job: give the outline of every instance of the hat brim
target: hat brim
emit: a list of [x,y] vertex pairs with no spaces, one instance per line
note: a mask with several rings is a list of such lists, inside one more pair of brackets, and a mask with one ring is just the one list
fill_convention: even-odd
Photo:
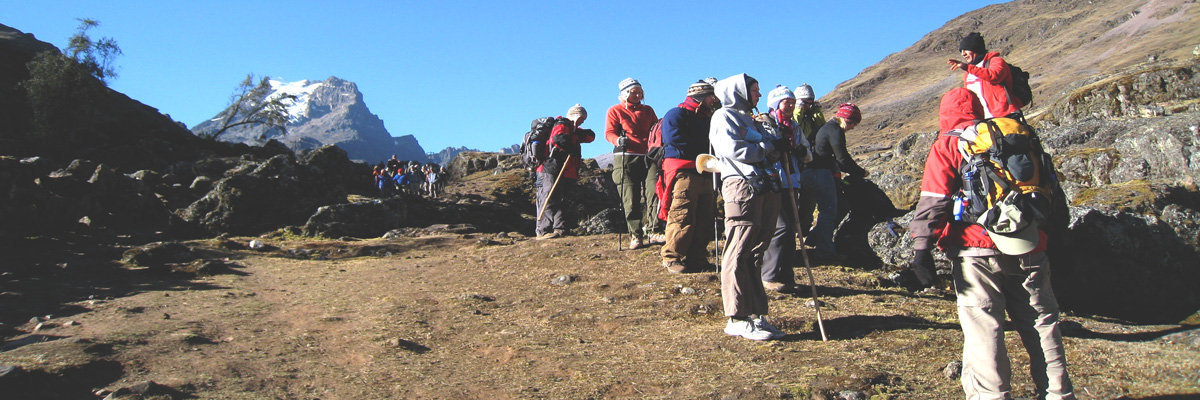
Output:
[[1040,240],[1038,224],[1034,223],[1030,224],[1016,233],[998,233],[986,228],[986,231],[998,250],[1007,255],[1021,255],[1028,254],[1036,248]]

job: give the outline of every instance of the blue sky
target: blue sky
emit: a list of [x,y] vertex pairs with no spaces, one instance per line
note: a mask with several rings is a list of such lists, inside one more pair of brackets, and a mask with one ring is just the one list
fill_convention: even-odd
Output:
[[[690,82],[709,76],[720,78],[744,72],[760,80],[764,95],[778,83],[793,87],[808,82],[820,96],[889,54],[900,51],[961,14],[998,2],[969,0],[823,2],[699,1],[460,2],[400,1],[143,1],[1,0],[0,22],[62,48],[78,24],[77,18],[92,18],[102,23],[90,35],[114,38],[125,53],[116,60],[119,76],[110,86],[192,127],[226,107],[233,88],[249,73],[287,81],[322,80],[333,75],[356,83],[373,113],[379,116],[394,137],[413,133],[428,152],[462,145],[491,152],[518,142],[533,118],[561,114],[578,102],[590,111],[584,127],[602,132],[605,110],[617,102],[617,83],[627,76],[638,79],[659,116],[680,102]],[[587,158],[612,150],[600,137],[583,149]]]

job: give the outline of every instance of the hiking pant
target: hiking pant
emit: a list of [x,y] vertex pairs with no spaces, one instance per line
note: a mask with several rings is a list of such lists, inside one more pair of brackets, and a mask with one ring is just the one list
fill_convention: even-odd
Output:
[[761,281],[776,282],[790,285],[795,283],[794,267],[800,260],[795,240],[796,236],[794,220],[797,211],[790,206],[795,203],[788,200],[789,192],[786,191],[779,193],[780,208],[768,246],[763,257]]
[[954,284],[957,295],[958,313],[964,336],[962,385],[967,399],[975,400],[1008,399],[1010,391],[1011,367],[1004,340],[1006,310],[1029,355],[1031,372],[1039,398],[1053,400],[1074,398],[1073,387],[1066,370],[1066,361],[1059,325],[1058,304],[1051,288],[1049,263],[1044,251],[1021,256],[1002,255],[975,257],[970,256],[952,257]]
[[724,200],[726,239],[720,274],[723,307],[726,316],[743,318],[768,313],[767,296],[760,278],[763,252],[773,231],[770,227],[777,217],[779,206],[779,197],[777,193],[766,191],[755,194],[749,182],[735,177],[722,181],[722,193]]
[[619,195],[621,196],[625,219],[629,233],[640,238],[653,231],[657,230],[657,207],[655,187],[660,168],[656,163],[648,162],[647,157],[643,155],[614,155],[613,181],[617,186]]
[[829,169],[805,169],[801,174],[801,185],[804,195],[816,204],[817,214],[816,222],[806,240],[815,247],[818,256],[832,256],[835,252],[833,241],[833,234],[839,222],[838,216],[837,189],[833,171]]
[[712,174],[701,174],[693,169],[681,169],[676,173],[672,194],[672,200],[668,211],[665,232],[665,241],[660,252],[664,261],[678,261],[688,266],[706,266],[708,239],[713,237],[713,220],[715,212],[715,196],[712,186]]
[[[562,199],[570,193],[576,184],[575,179],[565,177],[561,179],[552,196],[550,196],[550,191],[553,187],[557,175],[543,172],[537,172],[537,203],[535,207],[544,205],[545,209],[540,220],[536,222],[536,230],[535,235],[540,236],[553,230],[565,230],[564,203]],[[545,199],[550,197],[549,202]]]

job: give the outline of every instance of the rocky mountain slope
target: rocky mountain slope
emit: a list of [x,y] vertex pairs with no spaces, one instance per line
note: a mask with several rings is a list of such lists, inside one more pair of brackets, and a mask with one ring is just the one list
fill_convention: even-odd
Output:
[[77,157],[133,169],[165,166],[178,160],[193,159],[207,152],[221,151],[220,146],[210,146],[197,138],[179,123],[155,109],[110,89],[89,75],[79,76],[68,73],[39,76],[37,81],[30,81],[29,63],[41,52],[61,54],[53,45],[37,40],[34,36],[0,24],[0,122],[0,153],[11,156],[37,156],[66,162]]
[[[279,140],[294,151],[309,150],[326,145],[335,145],[343,149],[353,159],[372,163],[385,160],[394,155],[403,160],[427,162],[426,152],[412,135],[393,138],[384,126],[383,121],[370,111],[355,83],[335,77],[330,77],[325,80],[317,82],[305,80],[296,82],[271,81],[272,91],[263,96],[267,98],[285,93],[295,95],[297,100],[289,107],[290,118],[286,128],[286,133],[267,129],[261,125],[245,125],[234,128],[222,134],[220,141],[260,145],[271,139]],[[214,119],[196,125],[190,129],[199,135],[219,130],[218,120]]]
[[820,99],[828,108],[849,100],[861,105],[864,117],[860,128],[848,134],[850,144],[863,146],[864,152],[880,144],[891,144],[911,133],[936,130],[937,101],[946,90],[961,84],[962,71],[948,69],[945,59],[958,57],[959,40],[969,32],[982,32],[990,52],[998,51],[1006,60],[1030,73],[1034,97],[1033,104],[1025,110],[1028,115],[1037,116],[1048,108],[1069,98],[1074,91],[1110,73],[1151,60],[1186,60],[1200,43],[1200,5],[1191,0],[1093,0],[1084,2],[1067,0],[1020,0],[985,7],[953,19],[902,51],[889,55],[836,87]]

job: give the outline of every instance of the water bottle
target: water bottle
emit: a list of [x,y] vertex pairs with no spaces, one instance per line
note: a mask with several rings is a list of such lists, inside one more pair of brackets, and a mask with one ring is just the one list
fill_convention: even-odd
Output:
[[963,217],[964,205],[965,199],[960,195],[956,195],[951,198],[954,204],[953,215],[955,221],[963,221]]

